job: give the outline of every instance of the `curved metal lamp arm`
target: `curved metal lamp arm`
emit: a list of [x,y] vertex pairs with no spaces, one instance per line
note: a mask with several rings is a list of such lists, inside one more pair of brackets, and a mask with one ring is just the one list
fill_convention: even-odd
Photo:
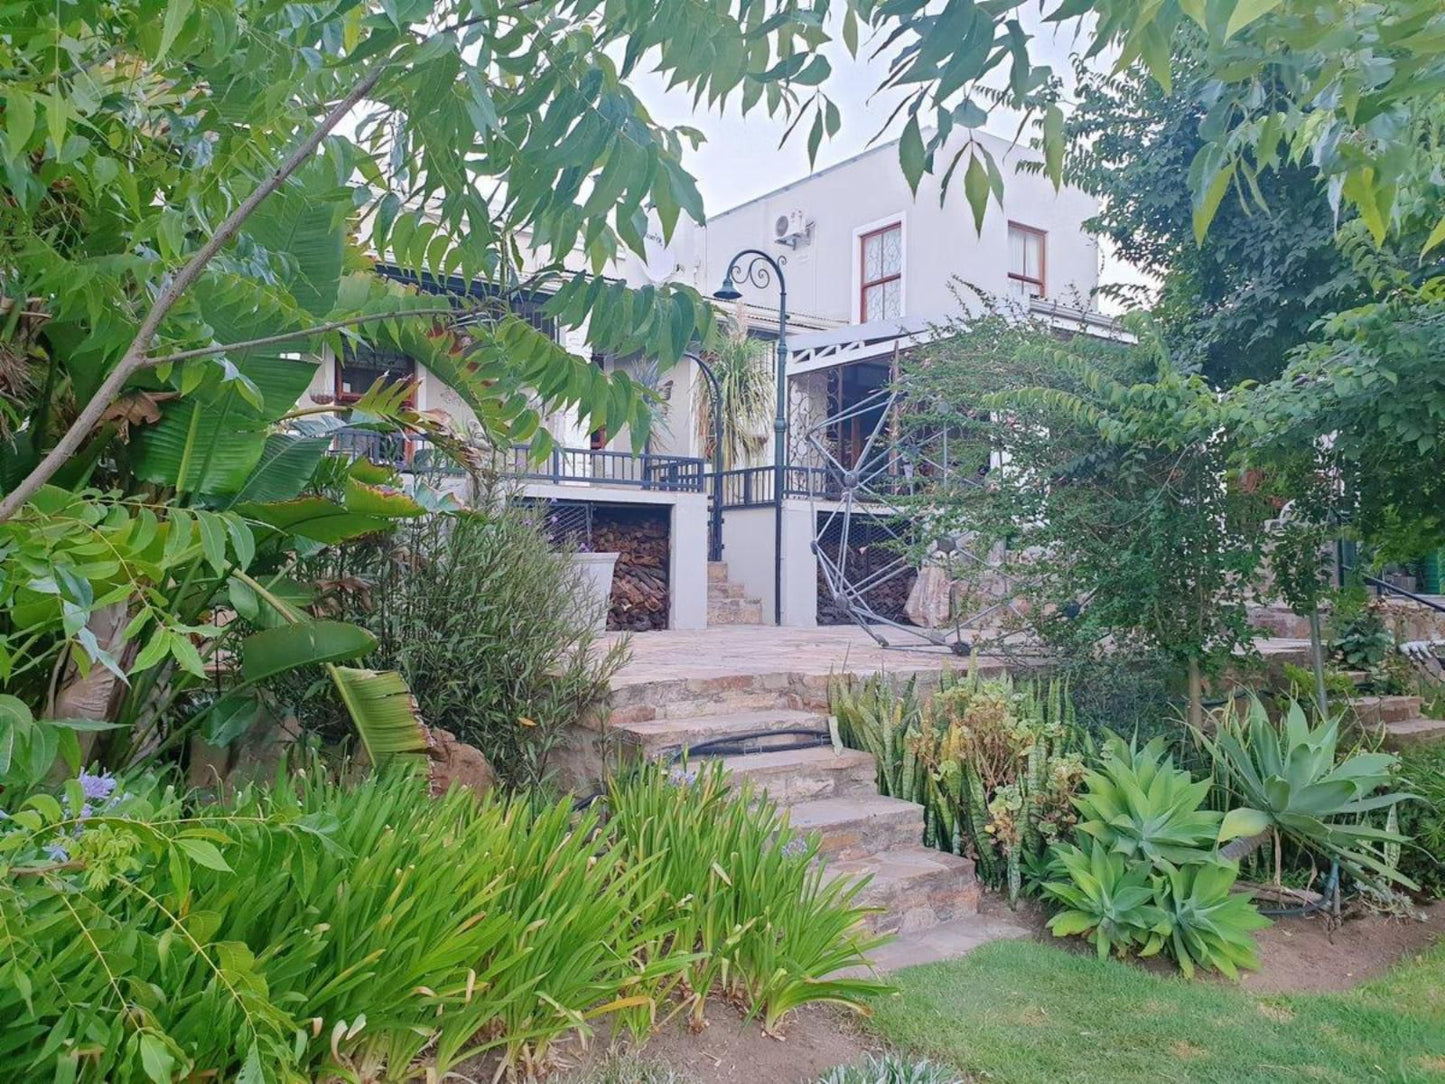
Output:
[[776,277],[781,295],[786,295],[786,282],[783,266],[786,262],[786,256],[776,258],[761,249],[743,249],[735,255],[729,265],[725,282],[734,286],[742,281],[758,289],[767,289]]
[[681,356],[695,363],[704,376],[709,386],[711,407],[710,412],[712,435],[712,505],[710,517],[709,561],[720,561],[722,557],[722,539],[721,535],[722,517],[722,396],[720,382],[712,367],[693,351],[687,351]]

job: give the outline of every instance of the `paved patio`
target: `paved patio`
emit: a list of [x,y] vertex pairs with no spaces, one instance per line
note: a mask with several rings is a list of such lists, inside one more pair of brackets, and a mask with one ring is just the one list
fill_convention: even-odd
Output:
[[[631,661],[611,680],[614,687],[669,680],[689,680],[785,672],[808,676],[823,676],[840,671],[862,675],[883,672],[906,675],[918,672],[935,673],[945,669],[968,670],[970,659],[953,655],[947,649],[920,645],[893,629],[883,630],[883,636],[900,646],[882,648],[858,626],[805,628],[736,625],[694,630],[667,630],[631,634]],[[1274,638],[1257,640],[1256,647],[1267,657],[1302,658],[1308,646],[1306,641]],[[1004,666],[1002,659],[984,656],[978,661],[987,668]]]
[[809,677],[847,671],[855,674],[937,672],[944,669],[967,670],[970,659],[951,654],[947,649],[914,644],[906,635],[885,629],[884,636],[900,642],[898,647],[882,648],[860,628],[851,625],[810,628],[735,625],[695,630],[667,630],[631,634],[632,659],[612,680],[613,687],[664,680],[772,674],[785,671]]

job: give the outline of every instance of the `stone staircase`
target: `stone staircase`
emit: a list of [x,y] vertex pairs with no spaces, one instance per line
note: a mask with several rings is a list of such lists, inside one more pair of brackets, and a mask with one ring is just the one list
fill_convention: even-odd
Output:
[[746,597],[743,585],[734,583],[728,579],[728,565],[724,562],[708,562],[707,596],[708,626],[731,625],[762,625],[762,605],[759,599]]
[[1445,720],[1428,718],[1421,715],[1422,699],[1418,696],[1384,695],[1351,697],[1347,702],[1353,712],[1356,724],[1362,728],[1379,733],[1386,748],[1395,751],[1409,745],[1445,741]]
[[[607,732],[622,754],[669,759],[687,749],[693,761],[719,756],[735,779],[751,779],[789,812],[794,828],[819,834],[828,868],[841,876],[872,876],[859,901],[884,910],[869,917],[875,931],[911,935],[936,929],[953,936],[952,945],[987,940],[959,924],[977,922],[980,891],[971,860],[923,847],[924,809],[912,803],[876,794],[873,759],[865,752],[834,748],[829,738],[826,704],[827,676],[778,673],[695,680],[657,681],[614,688]],[[899,959],[929,958],[927,952],[915,945]]]

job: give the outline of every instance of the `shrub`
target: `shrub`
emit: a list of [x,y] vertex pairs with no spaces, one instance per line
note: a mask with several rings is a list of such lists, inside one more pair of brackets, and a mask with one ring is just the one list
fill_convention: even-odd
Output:
[[378,639],[374,666],[401,671],[415,696],[427,723],[447,730],[482,750],[507,784],[533,787],[546,778],[549,757],[567,727],[605,694],[608,681],[625,659],[625,646],[599,651],[596,618],[567,553],[550,548],[528,511],[488,497],[479,509],[420,518],[381,542],[365,558],[350,554],[347,568],[323,564],[311,570],[330,591],[324,598],[334,611],[368,628]]
[[1419,800],[1402,804],[1399,808],[1399,830],[1401,835],[1411,838],[1412,843],[1401,848],[1400,870],[1417,883],[1422,893],[1435,898],[1445,897],[1445,745],[1433,744],[1407,748],[1400,755],[1397,771],[1399,788],[1414,794]]
[[[694,912],[732,923],[722,938],[704,941],[690,916],[679,870],[693,867],[650,851],[648,816],[674,813],[699,795],[690,788],[660,790],[659,769],[615,786],[616,817],[494,796],[479,801],[463,790],[432,800],[416,779],[398,773],[348,787],[310,773],[289,787],[241,792],[230,807],[188,809],[176,793],[144,779],[101,796],[110,781],[84,777],[67,785],[62,800],[38,793],[2,825],[0,851],[0,1079],[64,1078],[113,1082],[186,1078],[300,1081],[332,1076],[402,1080],[425,1049],[442,1074],[462,1059],[494,1050],[506,1064],[532,1069],[546,1061],[551,1043],[609,1018],[643,1036],[660,1005],[684,979],[720,976],[773,1024],[792,1006],[819,997],[851,1003],[880,985],[827,979],[831,971],[861,962],[850,893],[799,857],[781,855],[791,840],[772,809],[716,796],[683,838],[725,903],[700,902]],[[709,966],[708,955],[726,958],[725,970]],[[653,811],[639,822],[628,811]]]
[[1222,813],[1202,808],[1212,787],[1209,779],[1195,781],[1187,771],[1174,767],[1172,760],[1164,755],[1164,740],[1156,738],[1142,748],[1134,748],[1113,736],[1106,747],[1101,765],[1084,776],[1084,791],[1073,802],[1083,817],[1076,830],[1097,840],[1114,853],[1154,863],[1192,864],[1209,861],[1215,844],[1238,836],[1240,818],[1226,818]]
[[1056,936],[1083,935],[1094,944],[1101,959],[1113,952],[1122,955],[1137,947],[1147,956],[1162,949],[1168,929],[1165,913],[1155,904],[1149,863],[1128,860],[1097,841],[1092,841],[1087,852],[1071,844],[1057,845],[1053,852],[1067,879],[1048,882],[1044,889],[1050,898],[1065,905],[1065,909],[1050,918],[1048,925]]
[[1055,847],[1053,869],[1058,878],[1044,884],[1046,894],[1066,907],[1048,923],[1057,936],[1085,934],[1101,954],[1137,952],[1145,957],[1163,951],[1191,976],[1196,965],[1215,968],[1235,978],[1240,967],[1257,967],[1257,956],[1251,932],[1266,925],[1247,898],[1230,894],[1239,874],[1236,865],[1219,860],[1216,844],[1257,829],[1250,811],[1225,814],[1201,808],[1211,789],[1210,780],[1196,781],[1164,755],[1164,740],[1156,738],[1140,749],[1114,737],[1106,744],[1101,766],[1085,775],[1083,792],[1073,801],[1083,818],[1075,830],[1086,851],[1074,846]]

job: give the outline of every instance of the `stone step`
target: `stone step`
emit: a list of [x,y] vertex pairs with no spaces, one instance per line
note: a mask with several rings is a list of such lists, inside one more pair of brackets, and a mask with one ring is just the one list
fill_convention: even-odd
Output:
[[745,778],[753,781],[778,803],[787,804],[819,798],[849,795],[867,796],[875,793],[876,770],[873,758],[869,753],[848,749],[836,751],[830,746],[785,750],[726,757],[723,761],[735,779]]
[[707,578],[710,583],[728,580],[728,566],[726,562],[713,562],[711,561],[707,563]]
[[1445,720],[1420,717],[1407,720],[1385,723],[1383,729],[1383,743],[1386,749],[1398,751],[1408,746],[1413,746],[1445,742]]
[[745,625],[762,625],[762,608],[760,602],[737,599],[731,600],[709,601],[707,621],[709,627]]
[[709,612],[728,611],[744,611],[749,612],[762,609],[759,600],[742,597],[734,598],[709,598],[708,605]]
[[859,966],[839,971],[834,978],[866,977],[962,956],[987,943],[1007,939],[1030,939],[1034,932],[1017,919],[1007,914],[968,914],[935,926],[902,934],[868,954],[870,966]]
[[924,829],[924,812],[922,807],[902,800],[875,795],[845,796],[804,801],[791,805],[791,824],[802,833],[818,832],[821,837],[820,854],[830,862],[840,862],[919,847]]
[[908,934],[977,912],[981,891],[972,860],[918,845],[862,858],[830,863],[828,871],[842,877],[872,877],[857,899],[860,905],[885,908],[882,912],[869,916],[865,923],[875,932]]
[[1407,721],[1418,717],[1422,698],[1416,696],[1386,695],[1353,697],[1347,701],[1359,723],[1368,726],[1378,726],[1382,724]]
[[743,599],[745,595],[745,589],[743,585],[725,581],[713,581],[708,583],[708,602],[718,601],[726,599]]
[[[701,678],[679,678],[628,683],[614,686],[608,697],[609,720],[614,726],[640,720],[717,715],[737,711],[755,711],[781,708],[810,710],[827,714],[830,676],[779,671],[770,673],[746,674]],[[587,725],[596,726],[596,719],[589,719]]]
[[665,755],[706,742],[738,737],[755,732],[763,732],[777,737],[757,739],[759,750],[787,742],[789,737],[779,731],[800,730],[825,736],[828,732],[826,718],[810,712],[778,708],[755,711],[736,711],[718,715],[701,715],[672,719],[643,720],[616,725],[611,728],[621,741],[648,756]]

